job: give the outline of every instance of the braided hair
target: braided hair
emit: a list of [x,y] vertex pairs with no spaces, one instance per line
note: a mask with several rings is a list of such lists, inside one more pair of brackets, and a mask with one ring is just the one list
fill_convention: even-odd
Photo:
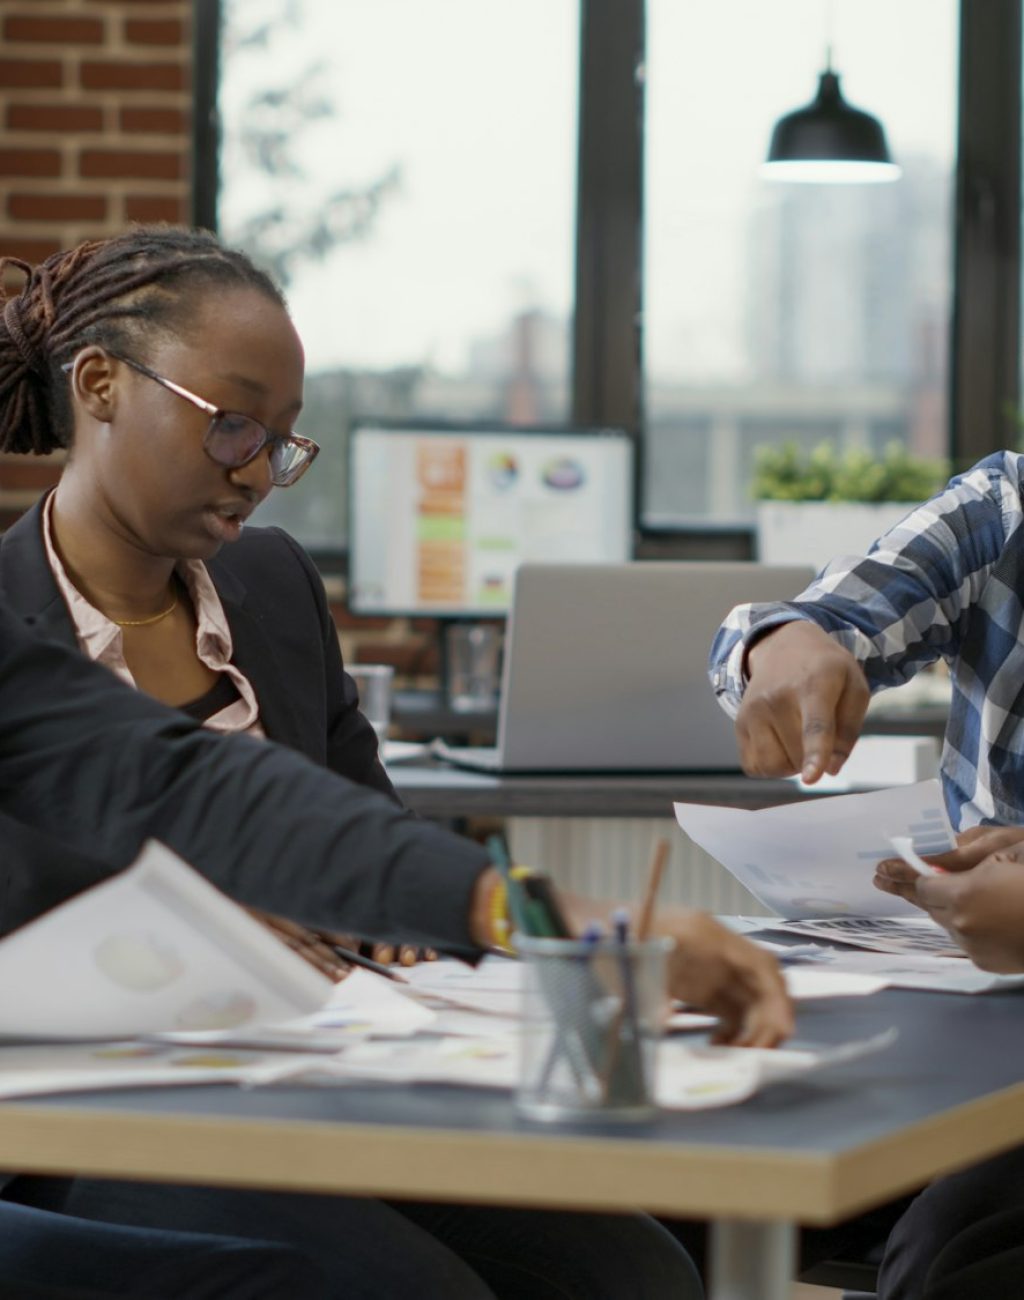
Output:
[[[54,254],[34,269],[18,258],[0,257],[0,451],[44,454],[70,444],[74,425],[67,376],[60,367],[91,343],[135,354],[154,333],[172,334],[186,329],[198,296],[212,288],[242,287],[256,289],[284,308],[284,298],[274,282],[241,252],[225,248],[208,232],[161,225],[136,227],[113,238],[89,242]],[[21,293],[6,295],[2,285],[10,268],[26,276]]]

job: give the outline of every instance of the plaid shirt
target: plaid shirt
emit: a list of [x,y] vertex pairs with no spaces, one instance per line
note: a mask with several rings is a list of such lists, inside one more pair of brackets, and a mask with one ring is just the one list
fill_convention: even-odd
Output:
[[954,689],[940,765],[946,801],[953,824],[961,828],[981,823],[1024,823],[1024,455],[1005,451],[986,458],[910,514],[874,544],[865,557],[841,557],[830,563],[794,602],[737,606],[721,627],[710,651],[710,673],[713,687],[726,711],[735,716],[746,684],[741,665],[746,645],[767,629],[800,617],[818,624],[859,659],[872,691],[907,682],[920,667],[942,658],[949,667]]

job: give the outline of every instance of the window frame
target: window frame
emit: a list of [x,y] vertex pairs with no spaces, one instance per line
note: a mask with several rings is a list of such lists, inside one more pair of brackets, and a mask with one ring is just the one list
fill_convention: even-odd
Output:
[[[714,525],[650,527],[643,521],[643,181],[645,0],[580,0],[577,209],[570,424],[622,426],[636,438],[638,555],[740,558],[752,554],[753,528]],[[1021,141],[1022,0],[961,0],[954,221],[954,280],[950,345],[949,453],[958,469],[1016,442],[1021,368]],[[216,230],[220,135],[217,105],[221,0],[193,0],[194,86],[192,223]]]

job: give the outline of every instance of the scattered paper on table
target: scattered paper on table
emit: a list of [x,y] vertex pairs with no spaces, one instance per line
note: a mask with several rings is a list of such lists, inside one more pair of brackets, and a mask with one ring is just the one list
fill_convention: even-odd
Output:
[[403,986],[365,969],[355,968],[343,981],[333,986],[326,1004],[306,1017],[303,1023],[317,1029],[337,1028],[351,1032],[370,1031],[394,1036],[413,1033],[431,1026],[437,1014],[409,995]]
[[941,992],[978,993],[998,989],[1024,987],[1024,975],[1001,975],[981,970],[971,962],[960,957],[952,958],[909,954],[905,955],[823,948],[821,961],[838,970],[880,976],[890,986]]
[[676,1010],[669,1015],[664,1026],[666,1033],[679,1033],[712,1030],[718,1025],[717,1017],[698,1012],[687,1010]]
[[958,961],[966,961],[966,955],[945,930],[916,908],[914,916],[884,917],[842,916],[795,920],[781,920],[766,918],[762,923],[765,930],[811,937],[826,943],[837,943],[885,953],[941,957]]
[[407,982],[404,992],[438,1011],[471,1012],[503,1018],[517,1018],[521,1013],[523,964],[517,960],[499,957],[487,957],[475,967],[450,959],[418,964],[403,971]]
[[427,989],[460,997],[467,989],[477,993],[509,994],[520,995],[522,987],[522,962],[512,958],[487,956],[476,967],[453,959],[445,959],[420,963],[402,971],[408,982],[418,989]]
[[[188,1048],[166,1044],[117,1041],[86,1046],[6,1047],[0,1050],[0,1098],[137,1087],[223,1083],[254,1085],[279,1075],[281,1064],[281,1054],[240,1051],[219,1047]],[[287,1058],[290,1074],[307,1070],[319,1062],[316,1056],[291,1055]]]
[[884,989],[890,981],[881,973],[855,972],[842,969],[825,968],[815,965],[798,965],[784,968],[783,974],[790,996],[797,1001],[833,997],[870,995]]
[[351,1042],[364,1037],[402,1038],[433,1027],[438,1014],[403,993],[402,987],[372,972],[356,967],[341,983],[333,985],[326,1005],[311,1014],[279,1024],[256,1025],[245,1029],[176,1032],[149,1035],[162,1041],[196,1044],[218,1044],[255,1050],[289,1050],[315,1052],[337,1052]]
[[657,1098],[659,1104],[670,1109],[702,1109],[734,1104],[748,1098],[765,1086],[857,1059],[885,1049],[896,1040],[897,1030],[892,1028],[879,1035],[829,1048],[806,1050],[780,1048],[771,1050],[712,1046],[692,1046],[679,1040],[663,1044],[659,1058]]
[[[700,1109],[739,1103],[767,1085],[862,1057],[884,1049],[896,1040],[895,1028],[871,1038],[820,1049],[761,1049],[693,1045],[681,1039],[668,1039],[659,1047],[656,1095],[658,1104],[669,1109]],[[514,1088],[518,1078],[518,1044],[514,1039],[416,1039],[410,1044],[364,1043],[328,1061],[314,1061],[308,1072],[311,1081],[366,1080]]]

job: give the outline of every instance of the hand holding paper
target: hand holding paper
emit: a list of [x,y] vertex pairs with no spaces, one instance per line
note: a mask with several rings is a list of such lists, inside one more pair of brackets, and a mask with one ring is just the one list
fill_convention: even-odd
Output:
[[902,860],[906,863],[920,876],[937,875],[943,874],[942,869],[927,862],[916,853],[911,836],[890,836],[890,842]]
[[974,962],[984,970],[1007,974],[1024,971],[1024,870],[1019,862],[1007,855],[996,853],[968,871],[918,877],[914,897],[918,904],[937,922],[946,929]]

